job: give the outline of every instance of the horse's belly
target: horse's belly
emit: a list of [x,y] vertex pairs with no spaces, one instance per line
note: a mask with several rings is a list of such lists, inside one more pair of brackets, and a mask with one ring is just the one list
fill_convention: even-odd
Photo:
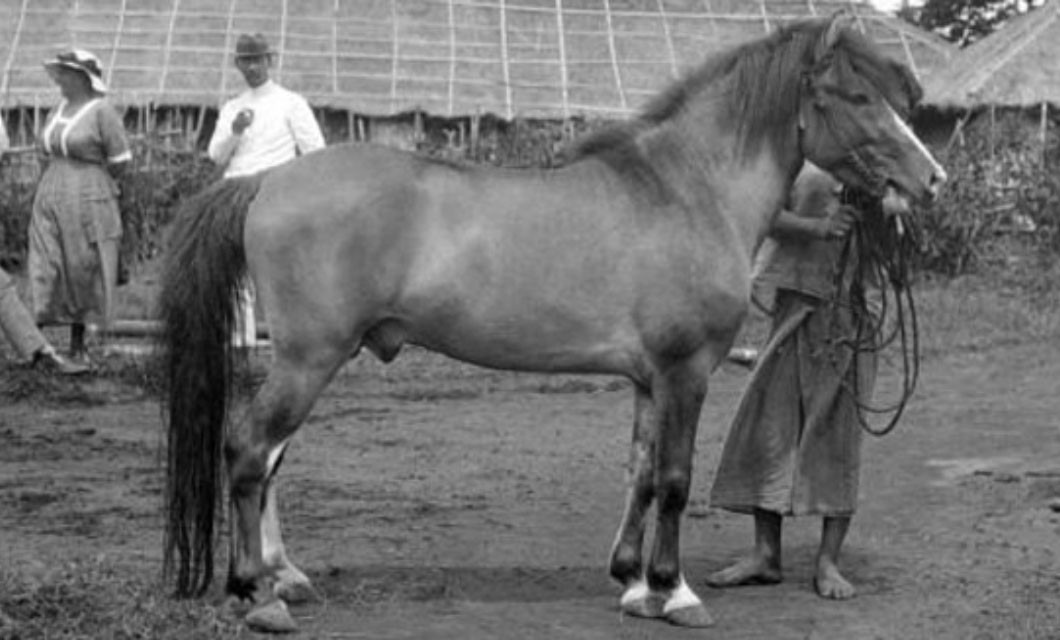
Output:
[[619,326],[597,327],[570,316],[527,313],[489,313],[420,319],[409,327],[409,341],[467,362],[493,368],[524,371],[602,373],[632,375],[636,368],[639,339],[631,332]]

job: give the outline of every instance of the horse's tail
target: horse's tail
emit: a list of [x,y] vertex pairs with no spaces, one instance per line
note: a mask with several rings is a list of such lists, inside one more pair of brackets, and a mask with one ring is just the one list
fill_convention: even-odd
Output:
[[185,202],[179,209],[167,244],[158,303],[162,328],[159,340],[164,380],[163,410],[168,429],[166,476],[166,504],[167,520],[164,543],[163,576],[175,580],[177,597],[201,596],[212,582],[215,527],[223,493],[223,450],[234,359],[231,337],[236,321],[236,300],[247,276],[243,235],[248,209],[261,185],[260,175],[219,181]]

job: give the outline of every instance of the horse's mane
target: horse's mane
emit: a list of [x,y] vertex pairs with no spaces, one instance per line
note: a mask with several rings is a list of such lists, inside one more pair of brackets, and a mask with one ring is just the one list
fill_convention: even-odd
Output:
[[[650,162],[636,141],[643,132],[660,126],[686,110],[707,87],[728,78],[727,90],[715,92],[722,116],[737,133],[744,153],[754,152],[761,144],[790,134],[790,124],[798,114],[801,83],[814,59],[814,52],[830,20],[804,20],[793,22],[770,35],[714,56],[671,85],[652,100],[631,120],[603,128],[574,143],[567,157],[573,162],[591,157],[599,158],[617,170],[642,182],[647,178],[652,184],[660,182]],[[902,114],[907,114],[921,97],[922,90],[911,72],[898,62],[883,56],[865,35],[848,28],[842,30],[834,50],[839,72],[847,81],[871,84]]]

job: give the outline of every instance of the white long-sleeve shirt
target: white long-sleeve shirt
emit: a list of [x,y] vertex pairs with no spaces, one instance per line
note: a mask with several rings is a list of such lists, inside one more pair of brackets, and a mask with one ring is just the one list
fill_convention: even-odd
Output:
[[[225,167],[224,176],[229,177],[253,174],[296,158],[297,153],[305,154],[323,147],[325,143],[320,129],[307,102],[302,96],[284,88],[270,80],[258,87],[249,89],[222,106],[215,129],[208,148],[208,154],[213,161]],[[240,135],[233,135],[231,125],[237,114],[244,109],[251,109],[254,113],[252,124]]]

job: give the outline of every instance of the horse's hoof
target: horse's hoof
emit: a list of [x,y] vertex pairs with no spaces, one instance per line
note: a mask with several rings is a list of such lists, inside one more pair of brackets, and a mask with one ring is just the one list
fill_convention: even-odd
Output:
[[649,595],[643,598],[622,602],[621,607],[622,612],[635,617],[656,619],[663,617],[663,607],[664,603],[661,597]]
[[620,607],[623,613],[636,617],[645,618],[659,618],[664,616],[665,599],[658,594],[654,593],[648,589],[647,584],[641,581],[636,583],[629,587],[620,600]]
[[312,602],[320,601],[319,595],[310,582],[291,582],[285,583],[281,582],[276,585],[274,594],[288,604],[302,604]]
[[297,630],[297,624],[291,616],[285,603],[278,599],[274,599],[269,602],[253,609],[245,615],[244,621],[251,630],[272,633],[290,633]]
[[713,626],[715,622],[713,618],[704,606],[701,604],[676,609],[666,612],[665,616],[668,622],[676,626],[694,628],[701,628]]

